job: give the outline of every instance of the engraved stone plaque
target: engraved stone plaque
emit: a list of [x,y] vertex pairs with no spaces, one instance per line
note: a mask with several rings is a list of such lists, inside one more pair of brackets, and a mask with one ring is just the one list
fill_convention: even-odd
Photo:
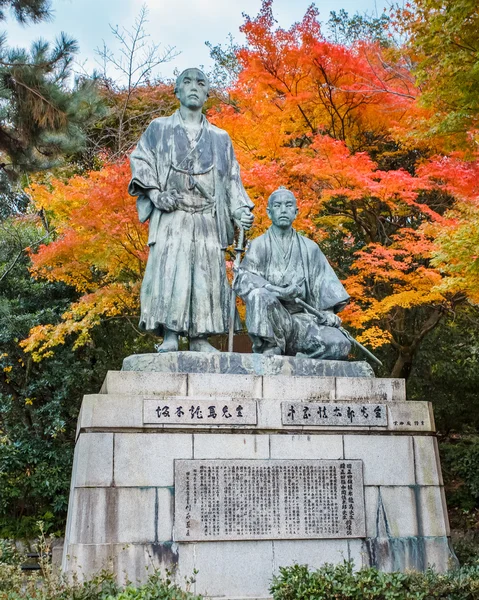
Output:
[[387,426],[387,415],[386,406],[381,404],[337,403],[303,402],[282,402],[282,425],[321,426],[355,426],[353,427],[361,426],[370,427]]
[[257,409],[255,401],[247,400],[234,400],[230,397],[212,398],[199,400],[192,397],[184,397],[174,396],[170,397],[143,398],[143,424],[166,424],[203,426],[207,427],[217,425],[229,426],[234,425],[255,425],[257,421]]
[[365,527],[362,462],[358,460],[175,460],[175,499],[174,540],[181,541],[271,539],[365,538]]

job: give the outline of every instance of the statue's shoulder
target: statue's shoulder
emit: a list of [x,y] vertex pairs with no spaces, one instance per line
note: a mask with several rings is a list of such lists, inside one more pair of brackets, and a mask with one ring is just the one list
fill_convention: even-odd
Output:
[[158,117],[152,120],[149,125],[149,128],[159,129],[172,125],[174,121],[174,116],[175,112],[171,115],[166,117]]
[[265,233],[255,238],[248,241],[247,247],[247,251],[250,257],[257,257],[255,258],[264,257],[265,255],[269,256],[269,250],[271,246],[269,240],[268,232]]
[[208,120],[208,124],[211,132],[214,135],[224,139],[226,141],[230,141],[230,137],[228,133],[225,130],[218,127],[213,124]]
[[322,252],[318,244],[309,238],[296,232],[300,241],[300,242],[306,249],[310,254],[322,254]]

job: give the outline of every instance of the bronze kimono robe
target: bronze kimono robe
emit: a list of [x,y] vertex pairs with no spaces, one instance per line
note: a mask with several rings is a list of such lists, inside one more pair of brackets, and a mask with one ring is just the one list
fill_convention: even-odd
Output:
[[321,251],[317,244],[293,230],[289,246],[284,253],[273,232],[270,228],[266,233],[252,241],[235,278],[234,287],[238,295],[246,301],[246,326],[253,343],[253,352],[261,352],[267,347],[276,346],[280,348],[283,354],[292,355],[299,354],[313,358],[332,359],[346,359],[350,349],[350,343],[337,328],[320,325],[315,317],[293,302],[281,301],[264,287],[268,284],[282,287],[304,280],[301,287],[300,298],[317,310],[339,312],[349,302],[349,296]]
[[[129,194],[138,196],[137,205],[140,221],[149,220],[149,241],[150,251],[141,291],[141,306],[140,327],[162,334],[164,327],[181,334],[195,337],[225,333],[228,329],[229,305],[229,291],[223,250],[232,243],[234,230],[233,218],[242,207],[253,207],[242,185],[238,166],[228,133],[211,125],[204,117],[201,130],[194,143],[189,140],[178,111],[170,117],[155,119],[145,131],[131,157],[132,179],[129,186]],[[183,197],[174,212],[159,211],[148,198],[149,189],[164,191],[175,188]],[[198,182],[206,194],[199,191],[194,182]]]

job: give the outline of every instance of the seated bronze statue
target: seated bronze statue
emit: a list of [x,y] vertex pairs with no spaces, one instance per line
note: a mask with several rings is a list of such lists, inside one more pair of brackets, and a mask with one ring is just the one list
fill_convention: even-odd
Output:
[[[279,188],[269,197],[267,212],[273,223],[266,233],[251,241],[244,258],[236,274],[234,284],[235,292],[246,302],[246,326],[253,343],[253,352],[268,355],[300,355],[312,358],[346,360],[352,345],[339,329],[341,321],[337,314],[348,304],[349,296],[322,252],[316,243],[296,232],[292,224],[298,212],[296,198],[292,192],[284,188]],[[317,314],[313,315],[295,300],[306,302]]]

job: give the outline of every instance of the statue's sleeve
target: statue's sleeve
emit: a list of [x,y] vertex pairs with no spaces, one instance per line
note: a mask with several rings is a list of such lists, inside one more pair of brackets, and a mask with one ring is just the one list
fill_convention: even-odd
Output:
[[137,208],[140,221],[143,222],[149,219],[154,206],[148,196],[149,190],[160,190],[160,185],[157,173],[155,148],[158,141],[158,130],[153,121],[149,126],[140,139],[135,149],[130,156],[130,163],[132,174],[132,178],[128,187],[128,193],[133,196],[137,196]]
[[269,283],[265,277],[265,265],[266,257],[264,253],[264,245],[260,241],[254,240],[246,252],[244,258],[239,267],[234,279],[233,287],[237,295],[244,299],[254,289],[265,287]]
[[310,287],[309,292],[311,296],[310,301],[312,305],[319,310],[330,310],[336,313],[340,312],[348,303],[350,299],[348,294],[328,261],[318,246],[315,243],[308,248],[307,254],[308,256],[309,277]]

